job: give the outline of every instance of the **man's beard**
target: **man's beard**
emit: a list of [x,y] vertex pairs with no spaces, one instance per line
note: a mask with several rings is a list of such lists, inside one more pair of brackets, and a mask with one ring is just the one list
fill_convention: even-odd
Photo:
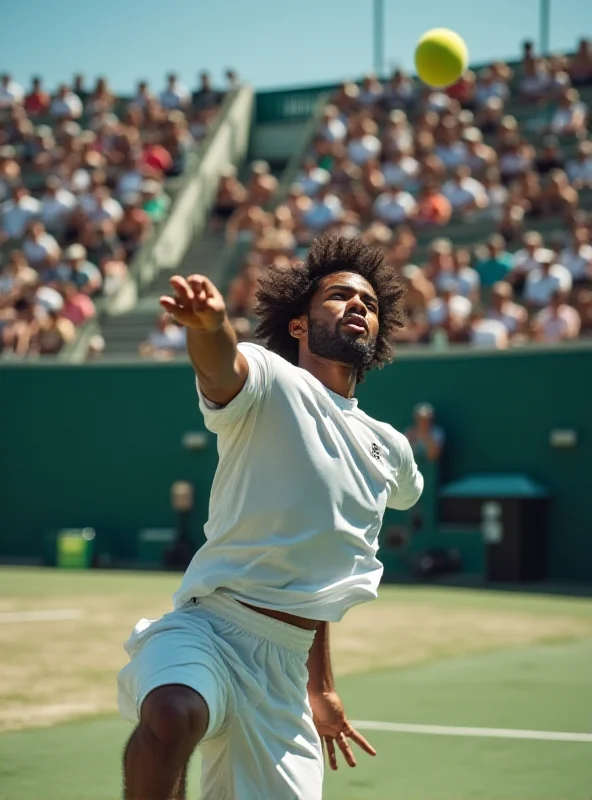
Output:
[[308,316],[308,349],[313,354],[329,360],[350,365],[355,368],[359,368],[363,366],[369,366],[374,357],[376,348],[376,339],[367,335],[363,336],[357,336],[341,332],[339,326],[334,330],[329,325],[313,319]]

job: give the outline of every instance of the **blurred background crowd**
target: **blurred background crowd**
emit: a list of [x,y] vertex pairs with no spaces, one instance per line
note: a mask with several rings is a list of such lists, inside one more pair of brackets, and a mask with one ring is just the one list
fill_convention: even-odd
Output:
[[105,78],[98,78],[93,88],[87,87],[84,76],[76,75],[71,84],[61,84],[53,94],[44,88],[42,77],[34,77],[29,88],[22,87],[8,73],[0,76],[0,352],[5,356],[54,355],[75,338],[77,328],[96,314],[96,299],[114,294],[126,278],[130,261],[166,214],[170,203],[169,190],[182,178],[188,154],[201,143],[219,110],[227,92],[238,87],[237,73],[228,70],[223,88],[214,87],[210,75],[203,71],[193,92],[183,85],[175,74],[167,75],[161,91],[153,91],[147,83],[140,80],[134,97],[125,99],[115,96]]

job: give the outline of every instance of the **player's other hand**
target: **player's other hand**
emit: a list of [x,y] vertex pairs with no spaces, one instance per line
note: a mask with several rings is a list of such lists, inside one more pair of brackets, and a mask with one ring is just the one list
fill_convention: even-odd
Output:
[[206,332],[211,332],[219,329],[223,324],[226,314],[225,302],[221,294],[214,284],[206,276],[195,274],[186,278],[176,275],[169,280],[173,290],[173,296],[161,296],[160,301],[161,306],[174,317],[177,322],[188,328]]
[[337,770],[338,766],[335,746],[336,742],[350,768],[356,766],[356,760],[349,741],[354,741],[362,750],[375,757],[376,751],[359,732],[354,729],[346,718],[344,709],[341,700],[335,691],[318,694],[308,694],[313,714],[313,720],[324,747],[326,747],[329,764],[332,770]]

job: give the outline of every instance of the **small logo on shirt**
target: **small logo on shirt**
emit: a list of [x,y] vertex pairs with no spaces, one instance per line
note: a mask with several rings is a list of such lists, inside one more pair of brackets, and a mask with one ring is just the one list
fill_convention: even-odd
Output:
[[371,456],[377,460],[380,460],[381,456],[380,455],[380,451],[378,446],[376,443],[372,443],[371,452]]

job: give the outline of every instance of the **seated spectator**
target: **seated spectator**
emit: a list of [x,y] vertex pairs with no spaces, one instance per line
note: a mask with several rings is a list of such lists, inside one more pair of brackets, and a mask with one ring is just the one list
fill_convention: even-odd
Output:
[[[92,296],[100,291],[102,284],[102,278],[101,273],[97,266],[88,260],[86,248],[80,244],[73,244],[63,252],[63,263],[58,269],[60,280],[75,288],[76,292]],[[75,325],[79,323],[72,320]]]
[[20,105],[24,99],[24,90],[17,82],[13,80],[11,75],[5,72],[0,78],[0,109],[5,109]]
[[11,306],[18,297],[21,296],[22,290],[35,284],[38,280],[38,274],[28,263],[22,251],[16,250],[11,250],[8,255],[2,267],[0,274],[0,308]]
[[212,212],[212,220],[215,228],[225,224],[232,216],[238,208],[246,202],[247,198],[247,191],[243,184],[236,178],[236,168],[230,166],[225,168],[221,175]]
[[30,351],[42,355],[57,355],[64,347],[75,339],[76,333],[74,324],[68,319],[61,315],[61,311],[53,310],[49,310],[46,314],[39,319],[37,329],[35,333],[31,338],[30,347]]
[[569,181],[565,172],[561,170],[553,170],[549,175],[549,180],[541,196],[541,213],[545,216],[550,216],[566,214],[578,208],[579,200],[577,191],[569,185]]
[[85,109],[88,114],[93,115],[110,112],[114,106],[115,98],[108,86],[107,80],[103,77],[98,77],[96,83],[95,88],[88,98],[85,104]]
[[477,128],[471,128],[464,133],[463,138],[466,145],[466,163],[475,177],[480,178],[491,168],[493,168],[497,165],[498,159],[496,152],[492,147],[483,143],[483,134]]
[[486,171],[481,180],[486,192],[488,199],[488,206],[481,212],[483,217],[487,218],[500,219],[502,215],[502,210],[508,198],[508,189],[501,183],[499,171],[496,167],[489,167]]
[[32,82],[31,90],[26,96],[24,100],[24,107],[30,117],[34,117],[38,115],[48,113],[50,107],[51,99],[49,94],[43,90],[41,77],[33,77]]
[[557,108],[551,120],[549,127],[552,133],[557,135],[576,134],[585,134],[588,115],[588,108],[586,104],[581,102],[579,93],[576,89],[570,88],[566,88],[560,95]]
[[488,100],[495,97],[500,99],[505,106],[509,96],[509,90],[506,82],[499,79],[491,68],[484,68],[479,74],[474,93],[474,101],[477,109],[484,107]]
[[153,138],[152,140],[144,141],[143,149],[139,159],[139,168],[146,167],[158,174],[166,175],[172,169],[173,163],[171,155],[166,148]]
[[502,236],[498,234],[494,234],[487,240],[487,250],[484,258],[478,259],[475,265],[475,270],[478,274],[481,285],[485,287],[490,287],[499,282],[504,281],[511,272],[514,264],[511,254],[507,252],[505,242]]
[[549,75],[544,60],[539,58],[535,58],[524,63],[523,76],[519,82],[519,93],[522,100],[528,103],[536,103],[542,100],[548,92],[549,86]]
[[21,168],[19,163],[16,158],[16,150],[10,146],[0,147],[0,203],[8,198],[13,187],[21,182]]
[[395,186],[399,186],[408,191],[415,191],[419,185],[419,176],[420,166],[418,161],[406,151],[393,148],[382,167],[382,172],[386,186],[390,187]]
[[507,139],[505,144],[500,148],[499,155],[499,168],[501,176],[503,182],[507,183],[531,169],[534,163],[534,150],[531,145],[523,141],[519,135]]
[[362,107],[372,109],[377,108],[383,97],[383,86],[374,74],[365,75],[361,85],[358,101]]
[[17,185],[12,189],[11,199],[4,202],[0,208],[0,222],[3,239],[18,240],[23,237],[30,221],[40,216],[41,210],[41,205],[39,201],[31,196],[28,189],[22,185]]
[[433,279],[436,288],[439,292],[443,291],[444,286],[454,286],[455,293],[467,298],[474,304],[479,300],[480,280],[478,272],[470,266],[471,260],[471,252],[464,248],[460,248],[451,253],[451,258],[445,260],[441,269]]
[[546,174],[556,169],[563,169],[565,165],[565,158],[559,144],[557,137],[553,136],[547,136],[543,141],[543,146],[541,151],[535,160],[535,168],[539,174]]
[[343,216],[344,212],[343,204],[335,192],[328,186],[324,186],[320,190],[309,210],[304,214],[303,221],[306,226],[316,232],[320,232],[333,223],[341,220]]
[[355,124],[352,122],[351,133],[347,146],[347,150],[349,157],[356,165],[361,166],[370,159],[380,157],[381,149],[381,141],[377,138],[378,126],[371,120],[365,119]]
[[452,207],[454,213],[464,215],[487,207],[488,199],[484,186],[477,180],[471,176],[471,169],[467,166],[463,165],[458,167],[454,170],[450,179],[444,183],[441,192],[449,201]]
[[0,352],[9,353],[18,358],[24,358],[29,353],[31,345],[39,330],[39,319],[46,314],[36,306],[34,300],[22,297],[15,302],[12,314],[0,330]]
[[73,92],[69,88],[66,84],[61,84],[56,95],[51,102],[49,111],[52,116],[59,119],[74,120],[82,116],[83,110],[83,106],[79,97]]
[[256,296],[262,271],[262,263],[260,254],[254,254],[247,262],[239,274],[235,277],[230,286],[228,294],[228,309],[231,317],[253,318],[256,301]]
[[503,238],[507,245],[513,244],[518,242],[523,232],[525,211],[523,205],[519,203],[513,202],[509,199],[507,203],[503,206],[499,219],[496,226],[496,230]]
[[592,246],[590,243],[590,232],[584,225],[575,229],[572,243],[561,251],[558,259],[559,263],[566,267],[570,273],[575,284],[587,283],[592,281]]
[[375,197],[386,189],[383,173],[381,169],[380,162],[376,159],[369,159],[362,167],[360,181],[362,187],[369,197]]
[[461,341],[464,336],[465,329],[472,311],[473,306],[470,300],[457,293],[455,281],[451,280],[441,284],[441,296],[434,299],[428,304],[427,313],[428,322],[432,330],[438,329],[444,331],[449,341]]
[[88,216],[92,222],[97,223],[107,219],[117,223],[122,219],[123,214],[123,210],[120,204],[112,196],[109,190],[104,186],[99,186],[93,190],[91,195],[81,199],[80,203],[82,209]]
[[544,247],[542,237],[538,232],[532,231],[527,231],[523,237],[523,248],[519,249],[514,255],[512,272],[508,276],[508,280],[517,290],[521,290],[524,284],[524,280],[529,273],[540,268],[541,264],[553,259],[553,255],[552,251]]
[[571,81],[569,75],[565,68],[564,60],[562,57],[552,56],[548,61],[549,87],[549,101],[555,101],[561,96],[563,92],[571,86]]
[[306,158],[303,163],[301,170],[295,179],[295,184],[299,185],[307,196],[314,197],[318,192],[321,187],[329,184],[331,180],[331,174],[326,170],[318,167],[314,159],[310,158]]
[[469,342],[473,347],[483,348],[506,349],[509,343],[509,338],[506,326],[499,320],[487,317],[483,309],[475,309],[471,315],[468,334]]
[[569,160],[566,166],[566,171],[570,184],[577,190],[585,188],[592,188],[592,141],[586,140],[578,144],[576,159]]
[[102,295],[109,296],[116,294],[125,283],[129,277],[129,273],[126,261],[126,253],[124,248],[115,248],[113,253],[105,256],[101,259],[100,266],[100,271],[103,278],[102,291]]
[[526,306],[532,309],[541,308],[549,304],[552,294],[557,291],[567,293],[571,291],[572,285],[572,278],[570,272],[563,266],[553,262],[553,256],[546,256],[541,262],[539,267],[530,271],[526,277],[524,285],[524,299]]
[[251,163],[251,176],[246,188],[248,193],[249,202],[266,208],[271,201],[278,187],[278,180],[271,174],[269,164],[265,161],[259,160]]
[[437,143],[435,149],[435,154],[445,166],[446,170],[451,171],[462,165],[467,164],[468,150],[466,143],[460,140],[456,120],[452,118],[448,117],[442,120],[440,128],[436,133]]
[[[396,110],[390,113],[383,131],[381,139],[381,146],[386,158],[395,150],[402,151],[406,153],[412,152],[414,144],[414,132],[404,111]],[[380,150],[374,145],[375,152],[371,153],[370,157],[375,157],[379,154]]]
[[427,403],[421,403],[416,405],[413,412],[414,424],[405,430],[405,434],[416,457],[425,457],[429,461],[437,461],[441,456],[445,440],[445,435],[443,429],[435,424],[435,415],[433,407]]
[[443,238],[437,238],[430,243],[427,259],[423,267],[423,271],[428,279],[435,284],[441,275],[451,272],[453,268],[453,252],[452,245],[449,239]]
[[171,159],[171,163],[169,167],[165,172],[165,177],[175,177],[184,173],[188,153],[192,142],[190,135],[188,131],[186,122],[181,112],[171,112],[166,129],[162,136],[162,145],[170,155]]
[[378,196],[373,205],[373,212],[376,218],[390,227],[406,222],[414,218],[418,209],[417,203],[411,194],[398,187],[394,186],[387,189]]
[[587,337],[592,336],[592,291],[588,289],[580,289],[575,292],[574,306],[581,319],[581,327],[580,334]]
[[495,97],[488,100],[484,106],[476,113],[475,121],[477,126],[485,136],[495,134],[498,132],[504,113],[504,107],[502,101]]
[[578,49],[569,66],[569,73],[573,87],[587,86],[592,84],[592,48],[588,39],[583,38],[579,40]]
[[34,220],[28,224],[27,234],[22,243],[22,250],[30,265],[35,269],[40,270],[51,265],[57,264],[61,252],[58,244],[55,238],[50,234],[48,234],[42,221]]
[[559,342],[577,338],[581,327],[581,319],[576,309],[565,303],[565,294],[556,290],[548,297],[548,305],[537,314],[534,321],[534,329],[535,337],[540,341],[553,344]]
[[350,82],[343,82],[335,93],[332,99],[332,104],[338,108],[341,117],[344,121],[351,117],[355,111],[359,108],[359,95],[360,91],[358,86],[354,83]]
[[141,109],[145,109],[149,104],[154,102],[154,96],[149,87],[148,82],[143,80],[138,82],[136,92],[136,94],[132,100],[130,105],[139,107]]
[[127,259],[131,260],[146,239],[151,231],[151,221],[148,215],[140,206],[141,199],[139,195],[131,194],[123,197],[122,200],[123,214],[117,225],[117,236],[125,251]]
[[513,290],[512,285],[504,281],[500,281],[493,284],[490,297],[490,306],[485,312],[485,318],[489,320],[496,320],[504,325],[510,338],[511,339],[518,335],[526,332],[528,321],[528,314],[527,309],[513,301]]
[[384,84],[382,104],[387,113],[398,109],[407,111],[411,108],[415,95],[415,90],[412,81],[400,70],[395,70],[390,80]]
[[164,313],[157,316],[155,328],[150,335],[147,341],[140,345],[139,351],[142,356],[160,359],[167,359],[172,358],[176,354],[184,351],[186,344],[186,332],[184,328],[176,323],[169,314]]
[[312,202],[310,198],[306,195],[304,193],[301,186],[294,184],[292,184],[289,190],[285,203],[290,210],[294,219],[298,221],[302,219],[303,215],[310,209]]
[[61,314],[64,318],[69,320],[76,327],[78,327],[94,317],[97,313],[93,302],[88,294],[78,289],[75,283],[63,283],[62,290],[62,294],[64,299],[64,303]]
[[59,179],[53,176],[47,180],[44,194],[41,197],[41,208],[40,217],[46,228],[51,232],[59,234],[62,230],[68,217],[76,205],[76,199],[73,193],[61,187],[61,183]]
[[449,87],[446,91],[448,97],[458,101],[464,109],[475,110],[477,106],[475,97],[476,85],[476,76],[473,71],[467,70],[456,83]]
[[166,87],[160,94],[159,100],[163,108],[169,110],[184,109],[189,103],[189,94],[186,88],[179,80],[177,75],[170,72],[167,76],[167,83]]
[[323,113],[319,135],[331,142],[343,142],[347,135],[347,126],[339,114],[339,109],[333,105],[328,105],[325,109]]
[[223,100],[223,93],[215,90],[212,86],[211,77],[209,73],[204,71],[200,73],[200,83],[199,88],[192,93],[192,102],[193,106],[200,110],[207,110],[219,106]]
[[452,206],[449,200],[440,190],[437,183],[429,180],[421,190],[417,199],[418,210],[414,220],[416,225],[421,226],[444,226],[448,224],[452,215]]
[[80,73],[73,75],[72,87],[72,91],[80,98],[83,103],[89,98],[90,92],[86,89],[85,80],[85,76]]

